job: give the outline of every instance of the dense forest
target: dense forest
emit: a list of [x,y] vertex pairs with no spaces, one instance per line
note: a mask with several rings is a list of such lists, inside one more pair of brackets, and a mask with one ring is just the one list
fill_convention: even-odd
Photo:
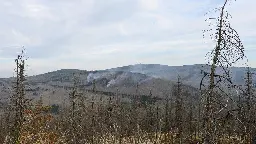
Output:
[[[15,76],[12,80],[11,96],[7,100],[7,105],[0,107],[0,143],[11,144],[30,144],[35,143],[48,144],[52,143],[60,144],[64,143],[79,144],[89,143],[94,144],[158,144],[162,143],[169,144],[195,144],[199,143],[212,144],[231,144],[238,143],[245,144],[253,143],[256,139],[256,123],[255,119],[256,115],[255,94],[252,80],[253,74],[248,66],[244,77],[244,85],[237,85],[233,83],[230,73],[230,68],[241,61],[247,61],[244,52],[244,47],[240,39],[237,31],[231,27],[229,20],[231,16],[225,9],[230,0],[225,0],[225,3],[219,8],[214,9],[212,13],[219,14],[216,18],[210,18],[206,19],[213,21],[209,24],[216,27],[204,31],[204,38],[208,35],[215,42],[215,46],[206,56],[210,70],[206,71],[202,70],[202,78],[197,84],[201,86],[192,90],[186,86],[178,75],[175,84],[160,98],[156,96],[151,88],[143,94],[139,92],[141,88],[139,84],[134,87],[135,91],[131,94],[127,94],[117,89],[110,92],[102,91],[98,89],[94,82],[91,89],[83,89],[78,72],[73,74],[73,83],[72,87],[66,88],[69,98],[62,101],[62,106],[43,103],[43,94],[36,101],[27,96],[26,68],[27,60],[23,51],[15,60]],[[217,67],[221,67],[221,73],[216,72]]]

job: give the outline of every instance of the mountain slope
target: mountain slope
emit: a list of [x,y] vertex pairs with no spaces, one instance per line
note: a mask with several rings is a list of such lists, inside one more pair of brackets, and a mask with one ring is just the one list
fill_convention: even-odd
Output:
[[[200,70],[203,69],[206,71],[209,71],[209,66],[208,68],[204,65],[196,64],[198,65],[172,66],[153,64],[137,64],[104,70],[94,71],[88,71],[72,69],[64,69],[33,76],[28,77],[27,80],[28,87],[27,88],[27,94],[31,97],[37,99],[42,95],[47,103],[60,103],[64,99],[68,99],[70,90],[73,86],[73,82],[74,74],[79,78],[79,87],[86,90],[91,90],[94,86],[97,91],[116,92],[127,94],[136,94],[136,89],[138,85],[138,89],[137,94],[144,95],[148,95],[151,93],[155,96],[161,98],[171,94],[173,90],[173,87],[176,83],[178,75],[181,77],[181,80],[184,85],[183,88],[187,90],[191,93],[198,92],[198,88],[203,75]],[[3,79],[0,79],[0,94],[1,102],[5,101],[10,96],[11,92],[10,88],[14,79],[12,78],[7,78]],[[233,67],[231,70],[234,83],[244,85],[244,76],[247,68]],[[221,74],[221,69],[217,67],[217,72]],[[253,79],[253,83],[256,83],[255,76]],[[256,71],[253,68],[252,71]]]
[[[97,91],[101,91],[119,93],[131,95],[150,95],[150,92],[154,97],[163,98],[172,94],[173,87],[176,83],[168,80],[154,77],[144,74],[125,71],[112,71],[106,70],[94,71],[72,70],[65,69],[43,74],[28,77],[26,82],[28,85],[26,89],[28,96],[34,99],[39,99],[40,96],[43,96],[44,101],[48,103],[56,104],[60,104],[64,99],[68,99],[70,91],[73,85],[74,73],[79,79],[79,88],[86,90],[92,90],[94,86]],[[0,83],[1,85],[0,90],[0,94],[1,102],[5,101],[10,96],[11,92],[11,85],[14,80],[12,77],[7,79],[0,79]],[[192,93],[198,91],[197,89],[192,87],[188,85],[183,85],[184,88]],[[96,94],[89,94],[90,97],[94,95],[97,96]]]
[[[200,84],[200,80],[202,79],[203,75],[200,70],[203,70],[208,72],[210,71],[210,67],[202,64],[189,65],[179,66],[172,66],[156,64],[137,64],[135,65],[131,65],[127,66],[108,69],[108,71],[124,71],[128,72],[141,73],[149,76],[168,80],[175,81],[176,81],[178,76],[180,76],[182,81],[187,84],[198,88]],[[247,69],[244,67],[231,67],[231,73],[232,81],[237,84],[242,85],[244,84],[244,77]],[[217,74],[221,74],[222,73],[222,69],[218,66],[216,70]],[[253,83],[256,83],[256,77],[253,77]],[[256,71],[256,69],[252,67],[251,72]]]

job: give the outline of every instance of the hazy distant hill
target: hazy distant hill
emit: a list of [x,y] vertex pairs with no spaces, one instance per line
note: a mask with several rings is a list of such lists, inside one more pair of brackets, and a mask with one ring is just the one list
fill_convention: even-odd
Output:
[[[72,69],[64,69],[33,76],[28,77],[27,80],[29,87],[27,87],[27,94],[36,99],[41,95],[44,97],[44,101],[50,103],[61,103],[62,100],[68,98],[69,90],[72,87],[74,74],[76,74],[79,78],[79,84],[81,88],[89,90],[93,88],[94,82],[95,84],[96,90],[101,91],[116,92],[128,94],[135,94],[137,84],[139,88],[138,94],[145,95],[149,95],[150,90],[154,96],[161,98],[172,93],[172,88],[176,83],[178,75],[180,76],[185,89],[192,93],[198,91],[199,84],[202,77],[201,69],[207,70],[207,66],[199,64],[195,65],[173,66],[162,65],[156,64],[137,64],[104,70],[94,71],[88,71]],[[6,78],[4,79],[0,79],[0,97],[2,101],[8,97],[11,93],[10,89],[12,84],[13,78]],[[239,84],[244,84],[244,77],[246,70],[245,68],[233,67],[232,70],[232,75],[234,83]],[[221,72],[221,69],[217,67],[217,72]],[[253,81],[255,84],[256,80],[254,77]],[[253,72],[255,69],[252,69]]]
[[[156,64],[135,64],[137,65],[132,65],[115,68],[109,69],[109,71],[124,71],[128,72],[139,73],[158,78],[166,79],[167,80],[176,81],[178,76],[179,75],[184,83],[191,85],[195,87],[199,87],[199,85],[200,81],[203,76],[203,75],[200,70],[210,71],[209,66],[208,66],[201,64],[190,65],[178,66],[171,66]],[[244,84],[244,77],[246,72],[246,68],[242,67],[232,67],[231,70],[232,81],[237,84],[241,84],[240,85]],[[216,70],[219,75],[222,71],[220,67],[219,66]],[[256,77],[253,77],[253,82],[256,83]],[[251,71],[254,72],[256,69],[252,67]]]

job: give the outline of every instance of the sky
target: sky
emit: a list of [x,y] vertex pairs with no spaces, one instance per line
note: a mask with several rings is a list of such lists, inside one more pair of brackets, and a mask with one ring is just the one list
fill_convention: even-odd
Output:
[[[206,63],[205,56],[213,47],[213,44],[209,38],[203,39],[203,30],[209,28],[208,24],[205,20],[209,15],[205,16],[206,12],[222,5],[225,0],[0,0],[0,77],[8,77],[13,76],[13,70],[15,66],[14,60],[21,50],[22,46],[25,47],[28,60],[27,74],[32,75],[39,74],[60,69],[72,69],[95,70],[104,69],[140,63],[145,64],[182,65],[199,64]],[[256,0],[238,0],[233,2],[226,8],[232,16],[231,23],[232,27],[237,31],[244,45],[246,54],[249,60],[249,66],[256,67],[256,14]]]

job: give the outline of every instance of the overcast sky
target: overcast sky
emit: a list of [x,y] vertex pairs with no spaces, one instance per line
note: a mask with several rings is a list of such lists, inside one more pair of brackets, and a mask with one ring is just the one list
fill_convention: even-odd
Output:
[[[0,77],[8,77],[13,75],[14,63],[14,59],[22,46],[25,46],[27,55],[29,58],[27,62],[29,66],[27,71],[29,75],[33,75],[64,68],[84,69],[88,70],[103,69],[126,65],[142,63],[149,63],[171,65],[186,65],[200,63],[205,63],[205,54],[214,47],[207,40],[202,38],[202,30],[207,28],[208,23],[204,21],[207,18],[203,15],[208,11],[223,4],[224,0],[0,0]],[[256,29],[256,0],[238,0],[230,5],[228,8],[233,17],[231,21],[232,25],[238,32],[244,44],[249,61],[250,66],[256,67]]]

